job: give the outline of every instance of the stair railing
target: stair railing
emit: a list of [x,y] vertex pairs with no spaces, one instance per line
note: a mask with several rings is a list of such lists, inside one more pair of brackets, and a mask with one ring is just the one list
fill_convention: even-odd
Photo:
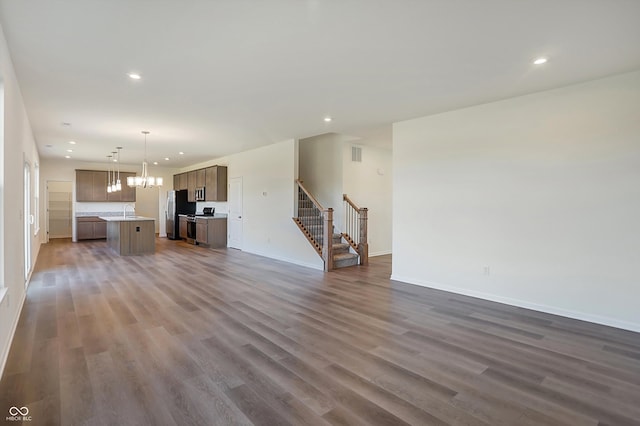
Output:
[[342,235],[347,242],[351,245],[354,250],[358,253],[361,265],[368,265],[368,209],[359,207],[344,193],[343,197],[345,212],[345,216],[344,231]]
[[314,196],[303,186],[303,182],[297,178],[296,182],[298,186],[298,206],[297,217],[293,219],[308,240],[324,261],[324,271],[331,271],[333,268],[333,208],[324,209]]

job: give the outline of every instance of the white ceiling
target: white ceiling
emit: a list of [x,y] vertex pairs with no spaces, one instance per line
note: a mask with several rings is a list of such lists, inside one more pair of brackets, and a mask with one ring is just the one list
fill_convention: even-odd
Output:
[[[259,1],[237,0],[65,0],[0,0],[0,17],[41,156],[63,158],[70,139],[78,142],[72,155],[76,160],[101,161],[116,146],[123,145],[122,162],[135,163],[142,160],[143,128],[150,131],[148,160],[160,159],[161,165],[178,167],[290,138],[301,138],[329,132],[369,137],[378,145],[387,143],[392,122],[547,89],[640,68],[640,1],[636,0],[414,0],[281,0]],[[532,59],[547,55],[550,61],[544,66],[532,66]],[[135,71],[142,75],[140,82],[129,79],[126,74]],[[335,119],[329,124],[322,120],[327,114]]]

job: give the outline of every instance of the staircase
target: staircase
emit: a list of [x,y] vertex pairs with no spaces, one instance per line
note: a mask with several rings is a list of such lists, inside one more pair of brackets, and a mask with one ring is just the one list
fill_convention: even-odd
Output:
[[[359,264],[367,264],[367,259],[363,259],[363,253],[368,257],[368,249],[363,251],[358,249],[363,247],[356,244],[348,233],[336,233],[333,224],[333,208],[324,209],[302,184],[301,180],[297,180],[298,188],[298,216],[293,218],[293,220],[317,253],[323,259],[325,271],[352,266]],[[366,225],[365,227],[365,242],[364,247],[368,247],[366,243]]]
[[342,243],[343,235],[335,233],[333,235],[333,265],[334,269],[348,267],[357,265],[359,262],[359,258],[358,254],[350,252],[350,247],[351,247],[349,243]]

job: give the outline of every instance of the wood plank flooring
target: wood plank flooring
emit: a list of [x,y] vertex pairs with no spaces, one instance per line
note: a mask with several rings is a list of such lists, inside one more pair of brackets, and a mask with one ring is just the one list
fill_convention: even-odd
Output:
[[390,281],[391,256],[373,257],[369,265],[325,273],[232,250],[211,250],[158,238],[156,255],[114,257],[103,241],[43,244],[0,386],[0,412],[6,417],[10,406],[29,407],[32,424],[95,425],[330,425],[640,425],[640,334],[615,329],[401,283]]

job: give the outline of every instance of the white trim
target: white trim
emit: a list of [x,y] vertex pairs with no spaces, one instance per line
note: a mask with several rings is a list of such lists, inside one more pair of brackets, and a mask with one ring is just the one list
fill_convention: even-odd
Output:
[[6,366],[6,362],[8,361],[8,357],[15,334],[19,321],[26,297],[26,288],[22,293],[22,297],[20,303],[20,307],[18,311],[16,316],[14,317],[14,321],[7,342],[5,342],[5,346],[3,349],[2,357],[0,365],[0,379],[3,378],[4,370]]
[[[245,250],[240,250],[243,252],[268,258],[289,263],[322,271],[324,270],[323,265],[317,265],[310,263],[302,262],[292,259],[284,257],[276,256],[262,252]],[[227,247],[230,249],[239,250],[233,247]]]
[[372,252],[374,253],[369,253],[369,257],[374,257],[379,256],[392,254],[392,251],[390,250],[382,250],[384,251]]
[[414,278],[391,274],[391,279],[397,281],[406,283],[450,292],[505,304],[570,318],[622,329],[636,332],[640,332],[640,323],[629,322],[607,317],[576,311],[569,310],[558,307],[543,305],[519,299],[515,299],[482,292],[479,292],[443,284],[420,280]]

